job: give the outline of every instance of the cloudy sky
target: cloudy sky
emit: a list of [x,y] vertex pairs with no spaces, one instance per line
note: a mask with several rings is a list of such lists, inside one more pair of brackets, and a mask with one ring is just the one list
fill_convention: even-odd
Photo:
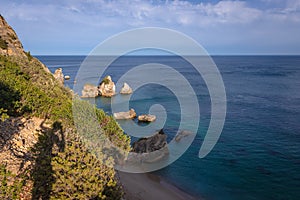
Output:
[[1,0],[0,7],[0,12],[15,30],[22,41],[25,49],[36,55],[86,55],[98,44],[110,36],[133,28],[152,27],[170,28],[181,32],[193,38],[205,48],[209,54],[300,54],[300,0],[263,0],[241,1],[191,0],[173,1],[127,0],[42,0]]

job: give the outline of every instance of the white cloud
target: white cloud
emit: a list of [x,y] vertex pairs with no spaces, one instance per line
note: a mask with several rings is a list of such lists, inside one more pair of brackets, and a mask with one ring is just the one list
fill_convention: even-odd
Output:
[[[245,1],[220,1],[217,3],[210,3],[182,1],[177,0],[173,1],[121,0],[93,0],[53,1],[41,2],[33,0],[25,2],[13,3],[8,0],[4,0],[0,8],[1,13],[18,28],[19,26],[23,28],[20,32],[27,34],[29,38],[25,38],[25,42],[31,44],[33,40],[39,40],[35,37],[31,38],[29,32],[32,31],[29,27],[35,29],[41,28],[38,38],[41,40],[56,40],[66,43],[70,40],[84,38],[88,41],[80,41],[83,43],[92,43],[91,41],[103,39],[120,31],[138,27],[149,26],[156,26],[168,28],[172,28],[190,35],[200,42],[210,45],[226,45],[230,44],[249,45],[254,42],[259,41],[275,43],[277,39],[281,39],[290,33],[288,38],[295,44],[300,44],[300,40],[295,36],[300,34],[300,28],[294,28],[300,23],[300,1],[296,0],[280,1],[260,0],[267,6],[263,8],[258,6],[254,7],[249,3]],[[293,30],[292,34],[289,29]]]

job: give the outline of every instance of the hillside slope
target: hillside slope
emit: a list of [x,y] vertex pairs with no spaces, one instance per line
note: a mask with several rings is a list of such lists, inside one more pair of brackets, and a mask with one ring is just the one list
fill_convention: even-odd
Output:
[[[73,122],[72,107],[72,92],[56,81],[46,66],[26,52],[13,29],[8,25],[4,18],[0,15],[0,144],[0,199],[122,199],[122,189],[119,185],[113,168],[108,167],[87,150],[77,135]],[[98,120],[104,133],[116,144],[128,151],[130,147],[130,141],[112,117],[106,116],[104,112],[78,99],[78,105],[91,108],[97,112]]]

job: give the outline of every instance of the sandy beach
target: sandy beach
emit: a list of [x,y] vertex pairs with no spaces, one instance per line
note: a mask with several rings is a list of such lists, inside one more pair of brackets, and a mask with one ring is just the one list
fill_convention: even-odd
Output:
[[125,194],[125,200],[156,200],[160,199],[169,200],[194,200],[199,199],[192,196],[188,194],[160,178],[159,176],[151,174],[152,173],[139,174],[120,172],[118,172],[120,180],[124,188]]

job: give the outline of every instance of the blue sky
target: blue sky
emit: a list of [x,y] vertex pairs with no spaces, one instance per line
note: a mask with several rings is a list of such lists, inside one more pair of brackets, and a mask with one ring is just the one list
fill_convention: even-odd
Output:
[[122,31],[134,28],[149,27],[159,27],[177,30],[193,38],[205,48],[211,54],[300,54],[300,0],[264,0],[242,1],[219,1],[215,0],[209,1],[186,0],[180,1],[112,0],[114,1],[99,0],[1,0],[0,7],[0,12],[15,30],[22,41],[25,49],[36,55],[86,55],[98,44],[107,38]]

